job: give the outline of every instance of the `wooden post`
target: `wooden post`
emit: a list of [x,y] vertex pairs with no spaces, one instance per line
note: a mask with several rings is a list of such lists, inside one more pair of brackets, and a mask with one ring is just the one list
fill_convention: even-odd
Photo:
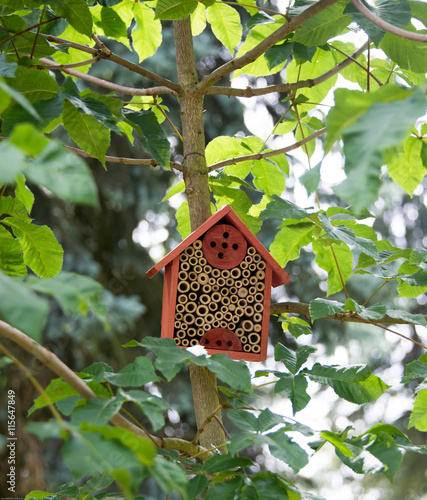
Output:
[[[205,156],[205,140],[203,118],[203,95],[195,88],[198,82],[191,29],[190,18],[173,22],[178,78],[178,82],[181,88],[178,97],[181,115],[183,146],[184,179],[186,187],[186,192],[189,208],[192,232],[211,216],[210,202],[210,193],[208,181],[208,173]],[[219,405],[215,375],[202,367],[190,365],[189,370],[191,379],[196,420],[198,429],[205,425],[206,420],[213,416]],[[212,419],[204,428],[199,440],[201,445],[208,449],[215,447],[222,453],[226,453],[225,436],[223,429],[216,419]],[[221,415],[219,411],[216,415],[221,420]]]

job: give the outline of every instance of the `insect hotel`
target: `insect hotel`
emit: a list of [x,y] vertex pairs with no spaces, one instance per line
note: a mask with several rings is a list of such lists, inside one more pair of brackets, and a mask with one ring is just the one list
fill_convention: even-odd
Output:
[[267,355],[271,288],[287,283],[290,279],[288,275],[271,256],[265,248],[233,211],[231,207],[227,205],[213,215],[145,274],[150,278],[165,267],[164,280],[161,336],[174,339],[177,345],[184,348],[200,344],[211,354],[227,352],[233,359],[244,359],[250,361],[264,361]]

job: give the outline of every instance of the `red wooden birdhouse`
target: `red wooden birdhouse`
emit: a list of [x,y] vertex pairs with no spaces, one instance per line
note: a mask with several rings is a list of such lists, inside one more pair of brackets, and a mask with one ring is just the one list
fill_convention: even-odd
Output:
[[265,248],[234,212],[230,206],[224,206],[146,273],[150,278],[165,267],[164,282],[161,336],[174,339],[178,346],[185,347],[202,344],[210,354],[225,352],[235,359],[244,359],[250,361],[266,360],[268,339],[271,288],[287,283],[290,279],[288,275],[271,256]]

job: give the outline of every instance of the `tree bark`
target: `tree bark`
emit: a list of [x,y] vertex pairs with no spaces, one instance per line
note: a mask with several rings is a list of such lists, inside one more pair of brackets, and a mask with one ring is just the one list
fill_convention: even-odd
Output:
[[[191,29],[190,18],[183,20],[174,21],[174,33],[179,87],[178,98],[180,107],[183,143],[183,150],[184,178],[190,216],[191,228],[192,232],[211,216],[210,201],[210,193],[208,181],[208,172],[205,156],[205,140],[203,118],[203,94],[198,91],[197,87],[198,81]],[[222,453],[226,452],[224,431],[219,423],[214,419],[206,425],[206,420],[211,417],[220,404],[216,387],[216,378],[214,374],[200,367],[190,365],[189,369],[192,386],[194,407],[198,429],[204,428],[199,439],[201,446],[208,449],[215,447]],[[221,419],[220,412],[216,416]]]

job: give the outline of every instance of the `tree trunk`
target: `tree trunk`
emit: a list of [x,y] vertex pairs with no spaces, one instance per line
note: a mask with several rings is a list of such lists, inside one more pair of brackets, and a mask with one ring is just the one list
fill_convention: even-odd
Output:
[[[182,129],[184,165],[184,178],[190,216],[191,228],[192,232],[211,216],[210,201],[210,193],[208,181],[208,173],[205,156],[205,139],[203,119],[203,96],[196,88],[198,82],[191,29],[190,18],[184,20],[174,21],[174,32],[178,77],[178,82],[181,88],[178,97],[180,108]],[[193,365],[189,367],[197,426],[199,430],[203,428],[199,441],[202,446],[208,449],[215,447],[222,453],[226,453],[224,430],[215,418],[206,424],[220,405],[216,387],[216,378],[214,374],[203,368]],[[221,415],[218,411],[217,417],[221,421]]]

